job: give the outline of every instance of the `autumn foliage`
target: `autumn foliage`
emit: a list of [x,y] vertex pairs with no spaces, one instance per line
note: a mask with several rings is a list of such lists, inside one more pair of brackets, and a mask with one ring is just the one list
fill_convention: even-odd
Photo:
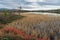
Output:
[[[17,28],[8,27],[4,27],[6,28],[0,29],[0,32],[1,30],[0,34],[2,34],[2,32],[9,32],[7,33],[11,32],[12,34],[12,32],[17,33],[15,35],[23,36],[23,39],[28,40],[34,40],[32,39],[39,40],[49,40],[47,38],[43,39],[34,37],[35,36],[28,35],[21,31],[16,29]],[[10,36],[11,36],[11,35],[10,34]],[[1,37],[2,37],[2,36],[1,35]]]
[[[15,21],[14,21],[11,23],[7,24],[7,27],[5,29],[4,27],[2,33],[3,31],[5,36],[7,33],[4,33],[7,31],[9,36],[10,34],[11,38],[12,36],[16,36],[19,35],[19,37],[25,40],[58,40],[60,37],[60,16],[47,15],[37,14],[20,14],[26,17],[23,18]],[[8,33],[7,29],[8,30],[10,31]]]

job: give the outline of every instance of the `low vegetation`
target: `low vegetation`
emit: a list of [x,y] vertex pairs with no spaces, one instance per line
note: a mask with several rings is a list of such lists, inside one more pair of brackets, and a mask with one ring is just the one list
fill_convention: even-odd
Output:
[[9,26],[12,26],[20,30],[29,35],[35,36],[37,38],[44,38],[42,39],[47,38],[51,39],[49,40],[53,40],[57,39],[58,40],[59,38],[59,36],[60,32],[59,34],[60,30],[59,28],[60,28],[59,24],[60,26],[60,16],[47,15],[43,15],[39,14],[41,15],[37,14],[21,14],[24,16],[28,16],[22,19],[9,24]]
[[3,11],[5,12],[1,14],[0,17],[0,23],[3,24],[11,23],[12,21],[23,18],[24,16],[13,14],[7,13],[9,12]]
[[[60,40],[60,16],[53,16],[53,15],[42,15],[42,14],[21,14],[22,16],[26,16],[26,17],[24,17],[23,19],[20,19],[20,17],[17,17],[19,20],[14,21],[16,19],[16,15],[13,15],[14,16],[10,15],[8,16],[6,14],[5,15],[3,15],[3,17],[0,17],[4,19],[4,22],[1,21],[0,23],[2,23],[3,24],[10,23],[6,25],[10,27],[16,28],[17,30],[19,30],[25,33],[26,34],[31,36],[33,36],[32,39],[26,39],[24,37],[20,35],[18,39],[21,38],[21,40],[37,40],[36,38],[38,38],[38,40],[48,40],[49,39],[49,40]],[[7,35],[7,33],[8,33],[8,35],[10,35],[9,37],[7,36],[6,39],[9,39],[10,40],[10,37],[12,37],[13,38],[13,40],[16,40],[14,39],[15,37],[17,38],[16,36],[16,33],[12,31],[12,32],[11,31],[6,32],[4,31],[4,35]],[[5,22],[5,19],[7,18],[10,22],[7,21]],[[3,35],[3,31],[2,31],[1,35]],[[5,40],[5,37],[3,37],[3,40]],[[13,22],[10,21],[12,18]],[[11,36],[14,35],[15,37]],[[7,17],[4,19],[4,17]],[[12,30],[10,29],[10,30]],[[5,23],[4,23],[5,22]],[[9,33],[8,32],[9,32]],[[23,33],[22,34],[23,34]],[[27,37],[27,36],[26,36]],[[34,38],[33,38],[34,37]]]

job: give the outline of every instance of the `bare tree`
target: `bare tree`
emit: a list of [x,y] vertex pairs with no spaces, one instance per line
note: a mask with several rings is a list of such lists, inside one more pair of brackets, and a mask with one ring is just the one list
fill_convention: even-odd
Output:
[[19,10],[19,15],[20,15],[22,7],[20,5]]

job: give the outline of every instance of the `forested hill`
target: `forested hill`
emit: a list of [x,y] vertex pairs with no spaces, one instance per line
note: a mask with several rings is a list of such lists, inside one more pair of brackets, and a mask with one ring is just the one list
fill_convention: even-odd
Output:
[[[18,10],[21,12],[47,12],[52,13],[56,13],[60,14],[60,9],[55,9],[53,10],[32,10],[34,11],[30,10],[32,11],[26,10]],[[1,10],[0,8],[0,12],[3,11],[1,12],[6,11],[8,12],[9,11],[19,11],[15,9],[8,9],[2,8]]]
[[36,10],[32,11],[26,10],[20,10],[23,12],[45,12],[54,13],[58,13],[59,14],[60,13],[60,9],[56,9],[52,10]]
[[47,12],[52,13],[56,13],[60,14],[60,9],[56,9],[58,10],[43,10],[40,12]]

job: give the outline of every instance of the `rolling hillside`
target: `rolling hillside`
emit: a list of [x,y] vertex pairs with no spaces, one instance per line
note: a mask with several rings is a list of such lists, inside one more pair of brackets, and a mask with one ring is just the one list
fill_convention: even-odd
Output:
[[[42,13],[41,14],[38,14],[38,12],[36,12],[36,14],[34,14],[32,11],[30,14],[29,12],[21,13],[20,15],[17,15],[13,13],[13,15],[11,15],[10,14],[8,15],[6,13],[4,15],[0,15],[0,24],[2,22],[4,24],[4,26],[2,26],[0,25],[0,33],[1,35],[0,36],[2,36],[2,38],[5,38],[5,36],[8,37],[11,40],[10,38],[13,38],[14,40],[15,36],[16,36],[16,34],[19,34],[17,35],[19,38],[22,38],[22,40],[25,40],[26,38],[25,37],[27,37],[28,39],[27,40],[29,39],[30,40],[34,39],[34,40],[45,40],[45,39],[47,40],[50,39],[50,40],[60,40],[60,16],[57,15],[55,17],[54,15],[44,15]],[[32,37],[32,39],[29,39],[30,37]],[[29,38],[26,35],[28,35],[29,36]],[[17,32],[17,30],[20,30]],[[21,17],[23,18],[21,19]],[[2,29],[3,31],[1,31]],[[6,36],[9,35],[9,36]],[[16,19],[18,19],[16,20]],[[8,27],[6,28],[6,27]],[[9,28],[9,27],[11,27]],[[22,32],[24,32],[22,33]],[[7,33],[9,33],[7,34]],[[23,35],[23,34],[25,34]],[[6,35],[4,36],[4,35]],[[16,38],[18,38],[16,37]],[[5,23],[4,22],[5,22]],[[5,28],[5,29],[4,29]],[[13,29],[12,29],[13,28]],[[11,30],[10,29],[11,29]],[[19,32],[19,33],[18,32]],[[21,34],[20,34],[21,33]],[[19,35],[19,36],[18,36]],[[33,36],[33,37],[32,36]]]
[[52,40],[57,40],[55,39],[60,40],[59,35],[60,37],[59,33],[60,35],[60,25],[59,27],[60,23],[60,16],[53,16],[49,15],[51,16],[48,15],[36,14],[22,14],[20,15],[26,16],[26,17],[20,20],[18,20],[7,25],[8,26],[14,27],[20,30],[29,35],[35,36],[37,38],[43,38],[43,39],[45,38],[49,38],[50,40],[54,39]]

